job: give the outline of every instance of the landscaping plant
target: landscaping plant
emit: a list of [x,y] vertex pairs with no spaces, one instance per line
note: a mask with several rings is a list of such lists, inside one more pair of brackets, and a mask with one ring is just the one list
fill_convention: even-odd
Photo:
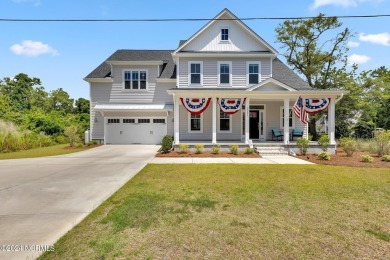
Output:
[[197,154],[201,154],[204,150],[204,145],[202,144],[195,144],[194,148],[195,148]]
[[238,153],[238,145],[232,145],[230,146],[229,147],[230,151],[232,154],[237,155]]
[[322,148],[322,150],[326,152],[330,143],[329,137],[327,135],[323,135],[319,138],[318,143]]
[[212,153],[215,154],[219,154],[220,152],[220,145],[215,145],[213,146],[212,147]]
[[296,142],[301,154],[304,155],[306,155],[307,151],[309,147],[309,140],[305,138],[301,138],[303,137],[299,138],[298,138]]
[[[65,135],[68,139],[68,141],[71,147],[75,146],[75,142],[76,143],[80,141],[79,128],[78,126],[74,125],[72,126],[66,127],[64,133]],[[41,131],[40,135],[42,133]]]
[[343,150],[346,152],[347,156],[351,157],[356,150],[356,144],[354,140],[350,138],[343,138],[342,145]]
[[386,162],[390,162],[390,155],[386,155],[382,156],[381,160]]
[[320,160],[325,160],[329,161],[330,159],[330,154],[328,152],[324,151],[320,153],[317,158]]
[[367,163],[372,163],[373,161],[373,157],[372,157],[369,155],[361,155],[361,161]]
[[179,149],[181,153],[186,153],[188,151],[189,147],[189,145],[187,144],[179,144]]
[[245,154],[252,154],[254,151],[255,150],[249,147],[246,147],[245,150]]
[[382,156],[390,153],[390,130],[385,130],[387,131],[381,131],[376,133],[374,138],[376,150],[379,156]]
[[169,135],[165,135],[162,140],[161,145],[162,143],[162,148],[161,148],[164,153],[165,153],[169,152],[172,148],[173,142],[173,137]]

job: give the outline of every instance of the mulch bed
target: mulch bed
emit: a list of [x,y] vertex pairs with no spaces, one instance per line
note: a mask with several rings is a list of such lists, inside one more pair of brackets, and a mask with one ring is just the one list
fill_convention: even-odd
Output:
[[98,144],[97,145],[93,145],[87,146],[89,145],[84,145],[80,147],[72,146],[74,147],[70,146],[65,147],[62,149],[69,150],[81,149],[90,148],[94,148],[102,145]]
[[200,157],[202,158],[207,157],[224,158],[228,157],[243,158],[259,158],[261,157],[258,153],[246,154],[244,152],[240,152],[236,155],[233,154],[229,152],[221,152],[218,154],[213,154],[213,153],[209,151],[205,151],[199,154],[189,151],[184,153],[179,151],[171,151],[167,153],[160,152],[156,154],[156,157]]
[[[344,151],[338,147],[336,155],[330,155],[331,157],[330,161],[320,160],[317,158],[317,154],[310,154],[305,156],[297,155],[297,158],[312,162],[318,164],[332,165],[343,166],[362,167],[371,168],[390,168],[390,162],[381,161],[381,158],[377,154],[373,154],[369,152],[365,151],[355,151],[351,157],[348,157]],[[369,155],[373,157],[374,161],[370,163],[361,162],[361,155]]]

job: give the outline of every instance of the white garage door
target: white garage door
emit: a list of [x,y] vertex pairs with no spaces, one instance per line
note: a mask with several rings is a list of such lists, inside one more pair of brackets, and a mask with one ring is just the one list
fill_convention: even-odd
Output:
[[167,134],[167,118],[106,118],[105,122],[107,127],[105,128],[106,134],[106,143],[109,144],[160,144],[163,136]]

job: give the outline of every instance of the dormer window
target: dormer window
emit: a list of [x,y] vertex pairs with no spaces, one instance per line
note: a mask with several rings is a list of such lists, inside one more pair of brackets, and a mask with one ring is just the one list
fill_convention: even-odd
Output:
[[221,41],[229,41],[229,30],[227,29],[221,29]]
[[124,71],[124,89],[127,90],[146,90],[147,88],[147,71],[145,70],[128,70]]

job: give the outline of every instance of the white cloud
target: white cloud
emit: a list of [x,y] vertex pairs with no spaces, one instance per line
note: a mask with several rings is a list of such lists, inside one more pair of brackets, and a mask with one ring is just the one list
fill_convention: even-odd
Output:
[[314,0],[314,2],[311,6],[312,9],[316,9],[322,6],[331,5],[347,8],[348,7],[357,7],[358,4],[364,2],[379,3],[387,0]]
[[41,4],[41,0],[12,0],[13,2],[18,4],[21,3],[33,3],[35,7],[36,6],[40,6]]
[[353,47],[357,47],[361,44],[359,42],[349,41],[347,45],[349,46],[347,47],[355,48]]
[[348,57],[348,62],[350,65],[355,64],[362,64],[367,62],[372,59],[371,58],[365,55],[363,55],[353,54]]
[[375,34],[371,34],[365,35],[364,33],[360,33],[359,36],[359,40],[365,42],[369,42],[374,44],[378,44],[386,46],[390,46],[390,34],[386,32],[385,33]]
[[21,55],[31,57],[35,57],[44,54],[50,54],[54,56],[58,55],[58,51],[54,49],[50,46],[41,42],[28,40],[24,40],[21,44],[15,44],[10,47],[10,50],[17,55]]

